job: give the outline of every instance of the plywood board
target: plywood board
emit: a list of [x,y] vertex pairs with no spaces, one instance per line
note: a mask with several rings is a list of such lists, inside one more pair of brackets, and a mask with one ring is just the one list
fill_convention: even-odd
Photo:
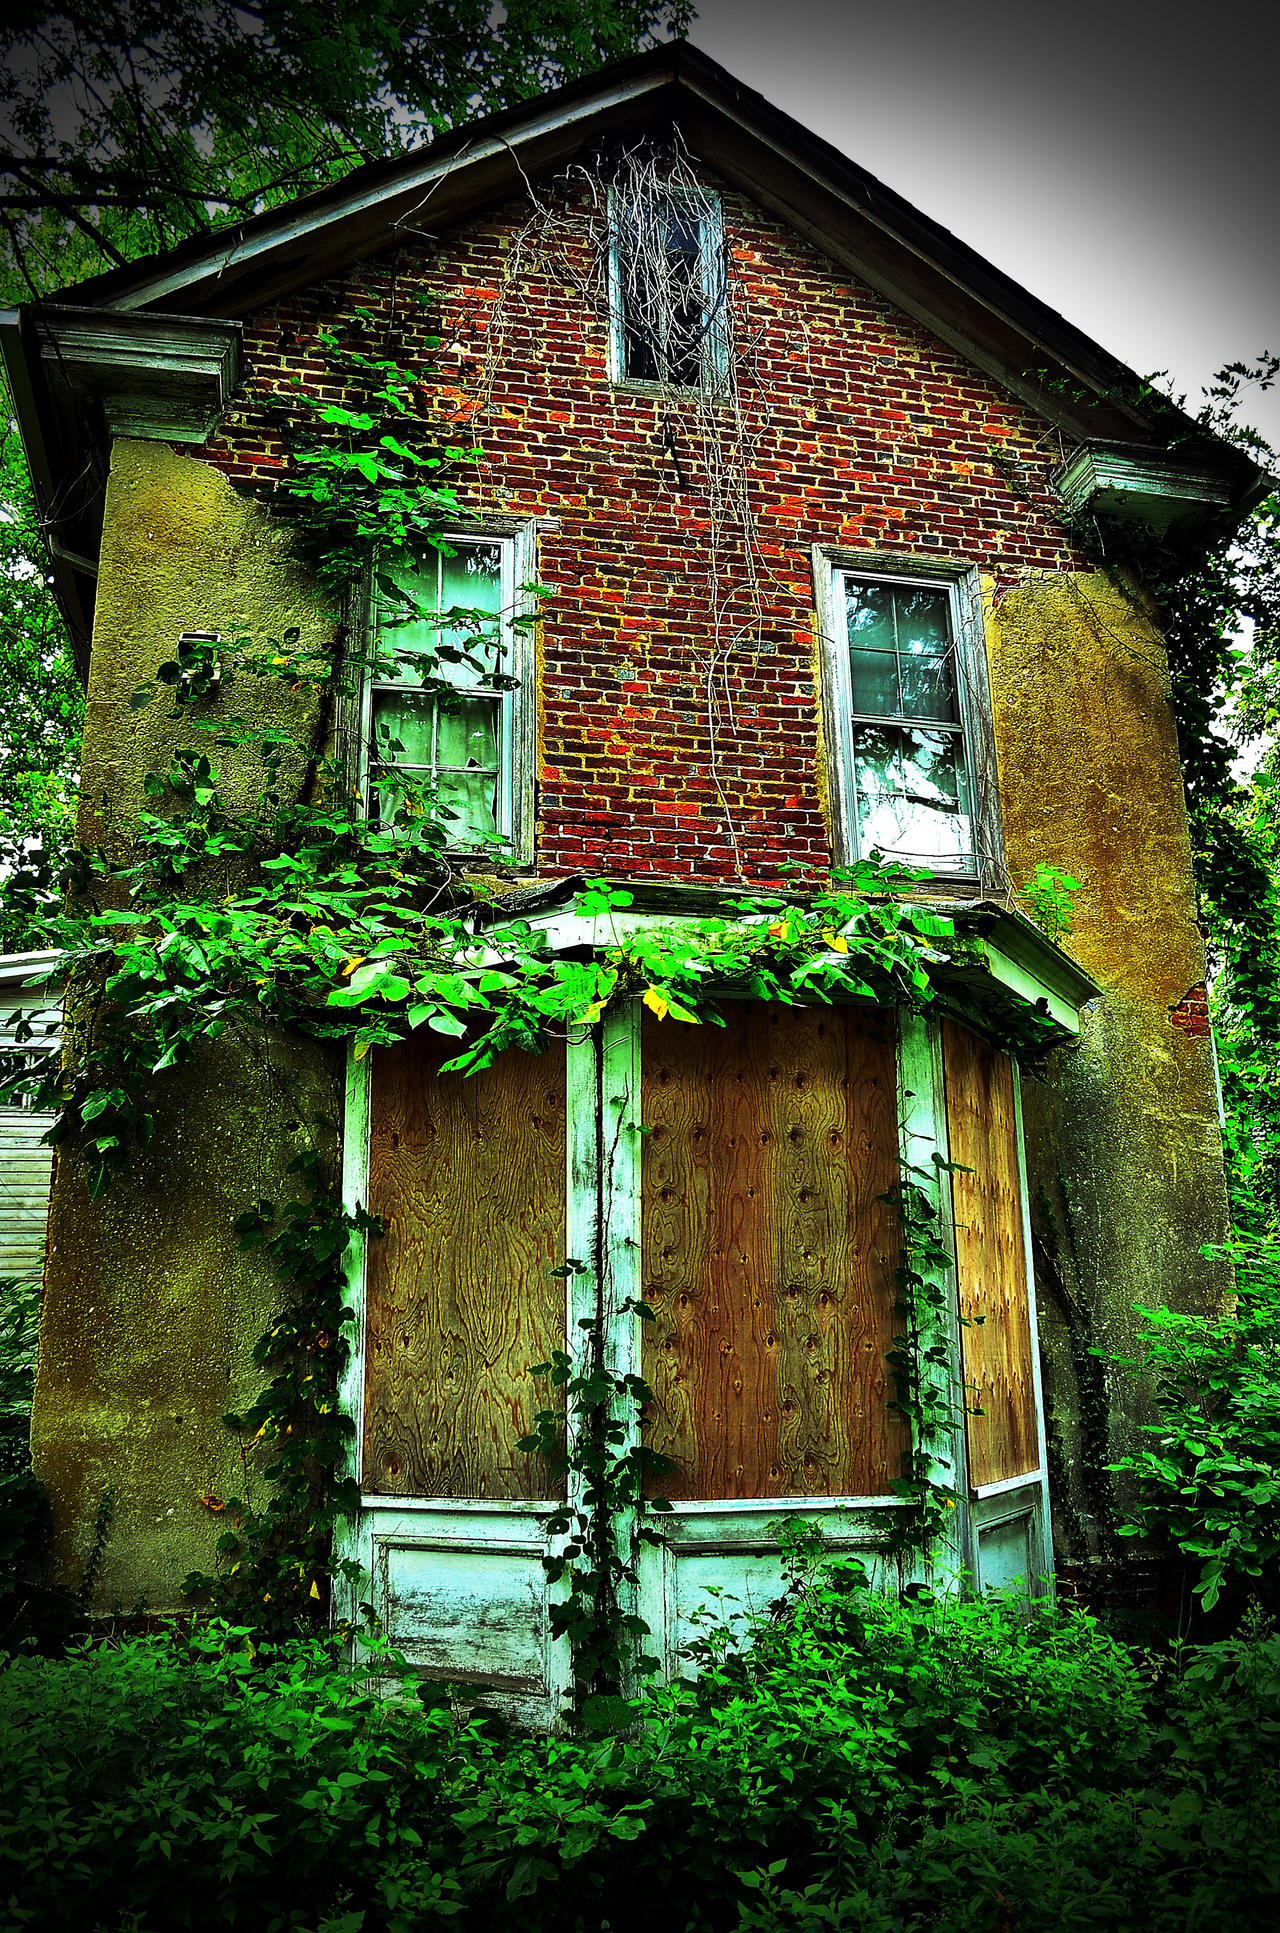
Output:
[[683,1499],[885,1494],[901,1467],[902,1436],[886,1357],[892,1343],[897,1217],[882,1199],[897,1178],[896,1078],[891,1016],[863,1010],[726,1002],[726,1027],[645,1020],[642,1047],[643,1082],[642,1283],[657,1320],[644,1326],[642,1369],[655,1394],[647,1441],[678,1466],[654,1490]]
[[565,1059],[563,1043],[536,1057],[512,1050],[478,1076],[439,1075],[438,1068],[457,1048],[425,1032],[394,1048],[375,1050],[371,1090],[370,1207],[388,1222],[387,1236],[369,1242],[363,1487],[368,1494],[486,1499],[548,1498],[556,1494],[547,1469],[514,1447],[548,1397],[527,1372],[565,1342],[565,1281],[551,1272],[565,1263]]
[[953,1022],[943,1021],[943,1042],[948,1136],[952,1161],[974,1171],[952,1174],[962,1358],[969,1406],[981,1412],[966,1418],[970,1483],[980,1486],[1037,1470],[1039,1462],[1034,1380],[1011,1059]]

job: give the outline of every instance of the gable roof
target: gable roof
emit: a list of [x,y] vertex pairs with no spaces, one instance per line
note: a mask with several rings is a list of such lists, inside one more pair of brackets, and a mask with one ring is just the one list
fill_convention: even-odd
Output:
[[722,177],[1041,412],[1079,436],[1108,436],[1163,445],[1168,439],[1137,400],[1140,380],[1119,360],[853,161],[784,113],[687,42],[675,42],[618,63],[545,96],[456,128],[423,149],[360,167],[341,181],[223,230],[68,288],[49,300],[135,312],[143,309],[238,319],[394,244],[407,220],[443,227],[525,189],[527,179],[559,170],[604,138],[615,139],[660,121],[678,119],[689,143]]
[[[62,314],[98,315],[116,342],[132,327],[141,338],[163,318],[239,322],[269,304],[393,246],[408,222],[445,228],[601,146],[677,119],[689,147],[723,178],[1057,426],[1071,442],[1150,458],[1175,448],[1180,466],[1212,477],[1205,502],[1243,511],[1265,495],[1272,482],[1243,452],[1214,437],[1170,405],[1155,405],[1133,371],[945,229],[688,43],[675,42],[615,64],[552,93],[457,128],[420,150],[360,167],[343,180],[258,216],[68,288],[47,300]],[[66,373],[41,341],[33,305],[0,320],[0,335],[38,488],[53,509],[67,456],[50,456],[76,418],[50,394]],[[63,547],[75,572],[95,540],[83,518]]]

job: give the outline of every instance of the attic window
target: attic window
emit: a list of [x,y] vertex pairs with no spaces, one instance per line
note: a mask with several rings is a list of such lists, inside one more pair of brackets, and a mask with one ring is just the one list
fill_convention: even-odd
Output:
[[632,177],[626,189],[616,189],[611,202],[611,264],[613,380],[687,389],[714,388],[722,378],[727,365],[726,286],[723,237],[719,205],[713,196],[697,189],[676,189],[652,182],[643,173]]

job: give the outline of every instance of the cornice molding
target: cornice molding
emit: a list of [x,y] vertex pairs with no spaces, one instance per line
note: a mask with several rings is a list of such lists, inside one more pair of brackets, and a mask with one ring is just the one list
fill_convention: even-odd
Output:
[[1142,521],[1162,530],[1230,510],[1235,499],[1231,483],[1220,466],[1210,461],[1197,461],[1176,451],[1162,451],[1140,446],[1091,442],[1080,445],[1052,480],[1071,513],[1094,512]]
[[205,443],[228,406],[240,376],[242,323],[220,318],[159,316],[49,304],[32,312],[41,366],[51,388],[63,383],[100,405],[110,434],[192,444]]

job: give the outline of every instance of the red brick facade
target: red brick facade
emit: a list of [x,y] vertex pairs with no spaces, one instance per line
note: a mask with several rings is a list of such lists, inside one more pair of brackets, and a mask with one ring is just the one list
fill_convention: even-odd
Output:
[[1181,1000],[1170,1012],[1170,1021],[1173,1026],[1198,1036],[1209,1036],[1211,1028],[1206,985],[1202,982],[1191,987]]
[[[739,370],[739,428],[729,406],[609,385],[606,318],[592,288],[595,255],[588,198],[557,202],[553,249],[523,253],[518,277],[508,271],[531,208],[516,203],[432,241],[407,239],[397,252],[256,317],[246,330],[249,398],[206,455],[238,483],[259,487],[280,472],[283,446],[264,409],[289,398],[292,375],[337,398],[317,328],[422,371],[420,433],[479,445],[481,464],[457,470],[463,493],[483,511],[558,521],[539,533],[539,579],[554,592],[546,603],[539,699],[537,871],[662,875],[678,880],[773,879],[784,862],[810,873],[831,863],[821,784],[809,546],[820,542],[965,562],[1007,586],[1041,571],[1079,568],[1047,482],[1062,453],[1046,422],[739,195],[722,194]],[[730,473],[730,515],[711,517],[705,457],[707,426]],[[735,506],[749,490],[749,547]],[[720,599],[718,634],[711,593],[712,561]]]

